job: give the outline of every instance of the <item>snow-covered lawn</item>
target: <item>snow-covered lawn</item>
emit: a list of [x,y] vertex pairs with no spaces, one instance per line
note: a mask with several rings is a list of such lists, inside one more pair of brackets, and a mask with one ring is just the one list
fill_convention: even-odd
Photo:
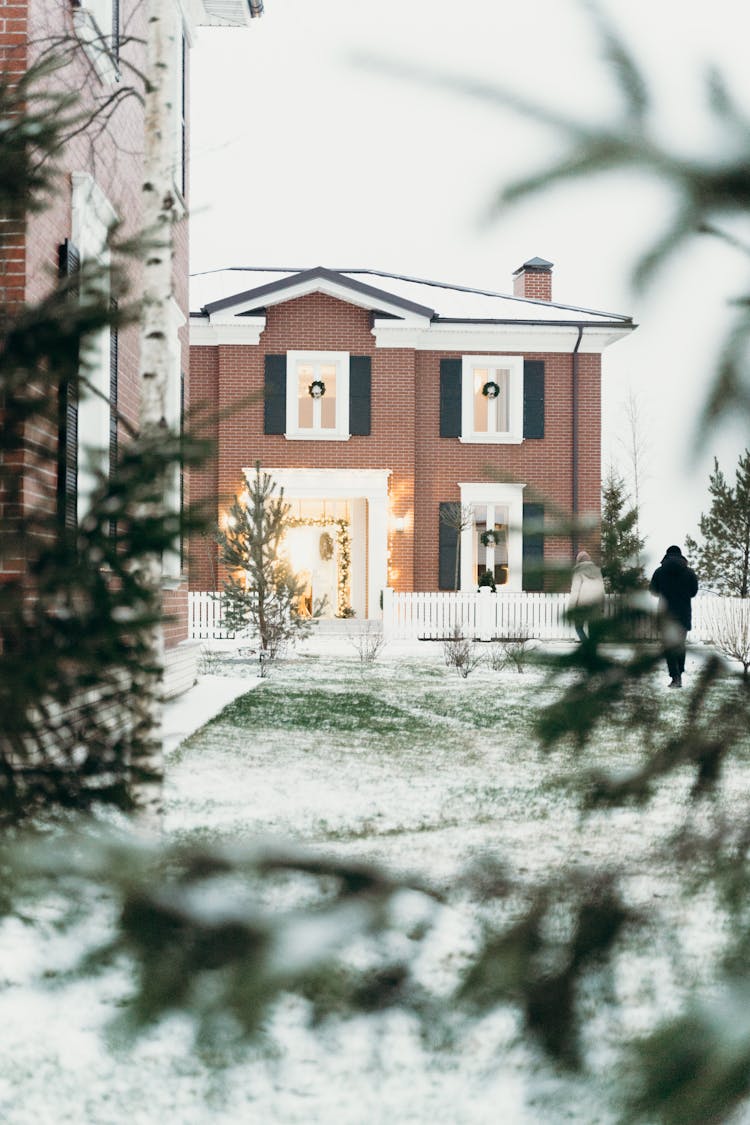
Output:
[[[538,669],[493,671],[481,666],[464,681],[445,665],[439,644],[385,649],[374,666],[361,668],[355,651],[342,642],[318,640],[276,665],[270,678],[258,684],[251,665],[238,664],[236,653],[211,666],[215,675],[247,675],[248,691],[168,755],[165,832],[168,839],[243,842],[262,835],[292,839],[325,854],[372,859],[394,872],[418,874],[454,891],[433,916],[433,930],[421,948],[419,970],[428,987],[452,981],[476,935],[472,905],[460,895],[460,872],[487,855],[502,860],[514,874],[536,880],[566,866],[596,867],[626,857],[632,905],[681,925],[697,965],[715,938],[703,922],[710,904],[677,896],[673,872],[645,863],[679,825],[688,800],[688,778],[672,780],[646,808],[582,815],[573,777],[581,759],[570,746],[547,753],[538,747],[533,730],[536,711],[558,693]],[[310,1031],[299,999],[281,1003],[261,1044],[220,1063],[194,1048],[187,1019],[175,1016],[134,1043],[119,1039],[109,1025],[129,994],[125,968],[108,970],[94,982],[60,979],[78,941],[107,931],[109,905],[93,897],[68,937],[56,933],[54,903],[47,919],[33,925],[11,920],[0,931],[0,961],[5,986],[0,998],[0,1119],[10,1125],[173,1125],[395,1125],[444,1123],[448,1125],[604,1125],[617,1119],[607,1104],[607,1026],[592,1018],[588,1039],[602,1038],[600,1065],[588,1080],[556,1074],[521,1036],[517,1015],[507,1010],[481,1021],[451,1050],[426,1046],[410,1018],[398,1012]],[[655,947],[623,959],[612,987],[628,1000],[628,1030],[642,1030],[654,1009],[676,998],[663,951]],[[641,750],[614,719],[597,743],[596,758],[614,768],[632,764]],[[723,785],[723,802],[730,812],[747,787],[747,762],[739,762]],[[652,687],[664,695],[659,720],[667,726],[680,718],[683,697],[665,691],[661,674]]]

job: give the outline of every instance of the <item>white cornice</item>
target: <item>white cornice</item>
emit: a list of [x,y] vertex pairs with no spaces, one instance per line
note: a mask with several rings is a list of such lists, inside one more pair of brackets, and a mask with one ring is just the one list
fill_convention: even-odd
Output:
[[[537,324],[526,325],[433,323],[425,326],[376,319],[372,331],[378,348],[402,348],[432,351],[455,351],[461,353],[478,351],[501,352],[545,352],[568,353],[574,350],[579,333],[577,324],[569,326]],[[584,353],[600,353],[612,344],[630,334],[634,325],[586,325],[577,351]]]
[[[277,486],[283,488],[286,499],[320,498],[334,495],[339,499],[366,498],[371,500],[386,499],[388,492],[388,485],[391,469],[352,469],[268,468],[264,465],[261,471],[269,474]],[[243,473],[248,481],[252,480],[255,470],[251,468],[244,468]]]
[[266,326],[266,317],[245,317],[231,321],[210,322],[204,317],[190,317],[190,346],[251,345],[258,345],[262,333]]

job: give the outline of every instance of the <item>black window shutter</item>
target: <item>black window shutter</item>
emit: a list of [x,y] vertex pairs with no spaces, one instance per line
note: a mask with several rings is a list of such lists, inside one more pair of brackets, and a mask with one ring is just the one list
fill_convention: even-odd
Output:
[[450,358],[440,360],[440,437],[461,437],[461,386],[462,362],[460,358]]
[[110,46],[111,53],[116,63],[119,63],[120,53],[120,0],[112,0],[112,24]]
[[[113,298],[110,303],[112,318],[110,325],[110,374],[109,397],[110,414],[109,421],[109,474],[111,480],[117,469],[118,450],[119,356],[119,348],[117,318],[118,304]],[[110,535],[114,538],[117,533],[116,521],[112,520],[110,524]]]
[[524,439],[544,439],[545,376],[545,366],[544,361],[524,360],[524,402],[523,435]]
[[286,430],[286,391],[287,367],[286,354],[281,355],[265,355],[264,420],[264,434],[284,434]]
[[369,436],[371,432],[371,356],[350,356],[349,391],[349,431],[351,435],[360,436]]
[[544,515],[544,505],[537,503],[523,503],[523,544],[522,548],[523,564],[522,586],[525,591],[532,592],[538,592],[544,590],[544,533],[543,529]]
[[460,550],[458,540],[459,533],[455,528],[444,521],[444,514],[449,510],[455,508],[456,504],[448,502],[444,503],[441,502],[439,506],[440,515],[439,524],[439,565],[438,588],[442,590],[449,590],[453,591],[456,587],[456,578],[457,556],[460,561]]
[[[58,389],[58,446],[57,509],[59,522],[62,530],[67,533],[74,533],[77,527],[78,450],[78,355],[70,356]],[[58,248],[59,273],[62,280],[71,280],[71,297],[75,296],[77,289],[74,283],[80,269],[81,260],[78,248],[67,238]]]

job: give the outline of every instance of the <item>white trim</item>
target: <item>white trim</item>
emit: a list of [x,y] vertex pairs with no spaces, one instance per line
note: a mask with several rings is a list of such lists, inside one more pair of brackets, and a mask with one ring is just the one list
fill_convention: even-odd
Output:
[[[523,545],[523,492],[525,484],[469,482],[459,484],[461,505],[492,504],[505,507],[508,512],[507,544],[508,548],[508,584],[502,588],[508,591],[522,591]],[[476,582],[474,550],[475,540],[475,524],[473,520],[471,525],[461,532],[461,561],[460,590],[471,591],[476,590]]]
[[[362,498],[371,500],[387,498],[390,469],[345,469],[271,468],[261,465],[261,471],[269,474],[279,488],[283,488],[287,499],[323,499],[331,495],[339,499]],[[241,472],[249,479],[254,476],[255,467],[244,467]]]
[[236,323],[212,323],[202,316],[190,317],[190,346],[253,345],[259,345],[260,337],[266,326],[266,320],[265,316],[257,317],[245,317]]
[[[279,488],[283,488],[285,500],[316,499],[367,500],[367,602],[365,611],[370,618],[378,615],[380,592],[387,584],[388,552],[388,486],[391,469],[345,469],[271,468],[261,465],[261,471],[269,474]],[[246,467],[242,471],[248,482],[254,475],[255,469]]]
[[218,320],[231,322],[233,318],[245,311],[261,306],[268,307],[287,302],[314,293],[321,293],[351,305],[371,310],[374,304],[383,312],[392,313],[413,328],[429,324],[429,317],[404,309],[403,305],[390,302],[386,299],[375,298],[368,294],[361,294],[353,289],[329,279],[317,277],[285,286],[276,291],[249,298],[210,314],[212,323]]
[[[496,445],[505,444],[520,444],[523,439],[523,398],[524,364],[523,357],[502,355],[470,355],[462,357],[462,433],[459,439],[463,443]],[[484,366],[491,368],[509,368],[508,397],[509,430],[491,433],[475,432],[473,428],[474,422],[474,368]]]
[[111,0],[82,0],[79,6],[73,8],[73,21],[74,31],[102,84],[113,85],[119,81],[120,73],[111,50],[111,39],[113,27]]
[[[92,497],[98,485],[98,474],[108,471],[110,431],[110,351],[111,329],[105,326],[83,340],[81,357],[85,367],[85,376],[98,393],[86,391],[81,395],[78,412],[78,490],[77,513],[79,522],[83,521],[90,510]],[[110,295],[108,232],[117,217],[112,204],[91,175],[86,172],[72,172],[71,177],[71,238],[79,251],[82,264],[97,263],[101,269],[101,275],[90,289],[107,301]]]
[[[346,440],[350,437],[349,426],[349,352],[340,351],[288,350],[286,354],[287,369],[286,386],[286,438],[292,440]],[[335,365],[336,374],[335,427],[323,429],[317,428],[304,428],[299,426],[298,368],[300,364],[323,365]],[[321,401],[313,401],[314,415],[319,414]]]
[[[455,351],[572,353],[578,339],[578,326],[542,325],[442,324],[437,322],[425,327],[404,322],[384,321],[375,319],[372,331],[378,348],[400,348],[446,352]],[[634,325],[619,327],[585,326],[578,352],[598,354],[633,331]]]
[[88,172],[73,172],[71,176],[72,192],[72,238],[84,260],[93,256],[100,258],[104,249],[109,230],[117,221],[118,217],[113,205],[94,179]]

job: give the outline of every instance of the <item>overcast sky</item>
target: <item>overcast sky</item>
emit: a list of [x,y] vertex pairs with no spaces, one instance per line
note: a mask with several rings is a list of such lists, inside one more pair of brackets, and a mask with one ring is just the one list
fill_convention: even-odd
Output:
[[[724,245],[703,240],[676,256],[647,293],[633,293],[628,275],[639,254],[668,221],[670,200],[663,187],[640,176],[599,176],[538,197],[499,217],[491,212],[497,188],[561,152],[559,138],[547,130],[455,89],[456,79],[495,83],[591,121],[616,114],[619,101],[591,21],[575,0],[391,0],[266,0],[264,16],[246,30],[200,29],[192,53],[192,271],[232,266],[370,268],[511,293],[513,270],[533,255],[553,261],[553,300],[633,316],[640,326],[630,339],[604,352],[604,457],[625,469],[623,405],[630,392],[639,405],[646,459],[641,508],[649,561],[656,562],[669,542],[681,543],[708,505],[706,486],[714,452],[732,479],[738,454],[750,440],[745,428],[710,436],[700,457],[691,442],[730,297],[747,290],[747,260]],[[716,63],[750,113],[750,74],[746,52],[748,21],[745,0],[714,0],[710,7],[673,0],[607,0],[602,4],[640,60],[658,108],[656,135],[682,150],[703,152],[716,141],[705,106],[705,67]],[[446,86],[389,74],[388,63],[407,64],[445,74]]]

